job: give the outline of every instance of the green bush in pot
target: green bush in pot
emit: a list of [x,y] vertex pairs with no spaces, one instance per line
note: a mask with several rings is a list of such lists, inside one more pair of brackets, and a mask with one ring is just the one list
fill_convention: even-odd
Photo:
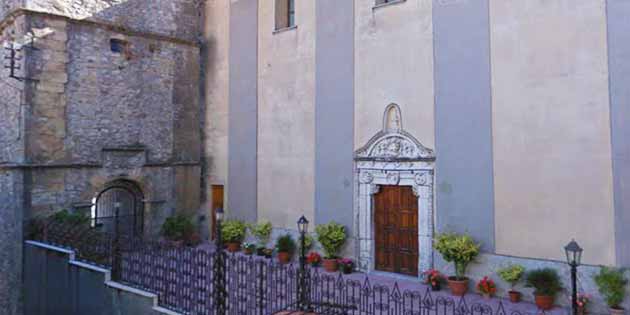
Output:
[[473,240],[469,235],[462,235],[454,233],[443,233],[436,236],[434,247],[442,256],[445,261],[453,263],[455,268],[455,276],[450,277],[448,278],[449,286],[453,295],[462,296],[468,291],[468,278],[465,277],[467,266],[480,254],[480,245]]
[[626,288],[628,281],[624,274],[624,270],[615,268],[602,267],[599,273],[593,278],[598,287],[600,293],[604,298],[612,313],[623,313],[623,308],[621,305],[625,298],[627,293]]
[[526,275],[525,282],[527,287],[534,289],[535,302],[538,307],[543,310],[550,310],[553,306],[553,304],[558,293],[563,290],[563,287],[559,276],[556,270],[551,268],[544,268],[530,271]]
[[335,222],[329,222],[331,223],[316,226],[317,241],[321,244],[325,254],[324,263],[325,270],[332,273],[338,269],[337,260],[339,253],[345,244],[347,237],[345,226],[342,225]]
[[237,220],[227,220],[222,222],[221,229],[222,237],[224,241],[228,244],[228,250],[231,252],[237,252],[240,248],[240,244],[245,237],[246,233],[246,224],[241,221]]

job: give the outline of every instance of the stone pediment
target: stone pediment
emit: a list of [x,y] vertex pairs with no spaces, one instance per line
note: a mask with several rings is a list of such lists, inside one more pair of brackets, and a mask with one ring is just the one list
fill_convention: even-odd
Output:
[[355,160],[362,160],[391,161],[430,161],[435,160],[435,156],[434,151],[424,146],[414,137],[403,129],[402,124],[402,117],[399,107],[395,104],[391,104],[386,108],[383,120],[383,129],[370,139],[366,145],[355,152]]

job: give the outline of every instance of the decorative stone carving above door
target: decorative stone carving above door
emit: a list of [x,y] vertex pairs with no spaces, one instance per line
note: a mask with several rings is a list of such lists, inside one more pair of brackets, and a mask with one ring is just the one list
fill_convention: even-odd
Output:
[[355,211],[355,226],[356,236],[359,243],[359,268],[364,271],[369,272],[374,270],[375,255],[373,197],[380,191],[379,186],[411,186],[418,200],[418,233],[419,255],[418,270],[424,271],[433,267],[433,256],[432,241],[434,228],[433,217],[434,167],[435,155],[433,150],[426,147],[413,136],[403,129],[403,117],[399,106],[391,103],[385,110],[383,117],[383,128],[370,139],[367,144],[355,152],[356,178],[356,186],[358,190]]

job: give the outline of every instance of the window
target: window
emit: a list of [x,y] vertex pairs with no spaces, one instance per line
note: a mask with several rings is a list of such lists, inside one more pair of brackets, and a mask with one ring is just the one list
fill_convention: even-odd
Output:
[[376,0],[376,6],[387,5],[385,4],[390,4],[402,2],[406,1],[404,0]]
[[279,30],[294,27],[295,25],[295,0],[276,0],[275,15],[276,21],[275,25],[277,30]]
[[127,44],[128,45],[126,41],[119,39],[111,39],[110,42],[110,48],[112,52],[117,53],[126,53],[127,48]]

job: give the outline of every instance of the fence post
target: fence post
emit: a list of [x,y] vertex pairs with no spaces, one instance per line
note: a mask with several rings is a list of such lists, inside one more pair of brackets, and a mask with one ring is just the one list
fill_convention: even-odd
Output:
[[213,275],[214,297],[215,315],[226,315],[227,306],[226,305],[227,294],[226,289],[226,261],[221,232],[221,224],[223,217],[223,209],[216,209],[216,224],[215,228],[216,230],[215,257]]
[[264,315],[264,311],[265,307],[264,303],[265,297],[265,274],[263,266],[264,266],[264,261],[258,259],[257,264],[258,268],[257,277],[257,295],[256,293],[257,301],[258,315]]
[[122,274],[121,248],[120,250],[119,215],[121,205],[119,201],[114,204],[115,210],[114,235],[112,250],[112,279],[115,281],[120,281]]

